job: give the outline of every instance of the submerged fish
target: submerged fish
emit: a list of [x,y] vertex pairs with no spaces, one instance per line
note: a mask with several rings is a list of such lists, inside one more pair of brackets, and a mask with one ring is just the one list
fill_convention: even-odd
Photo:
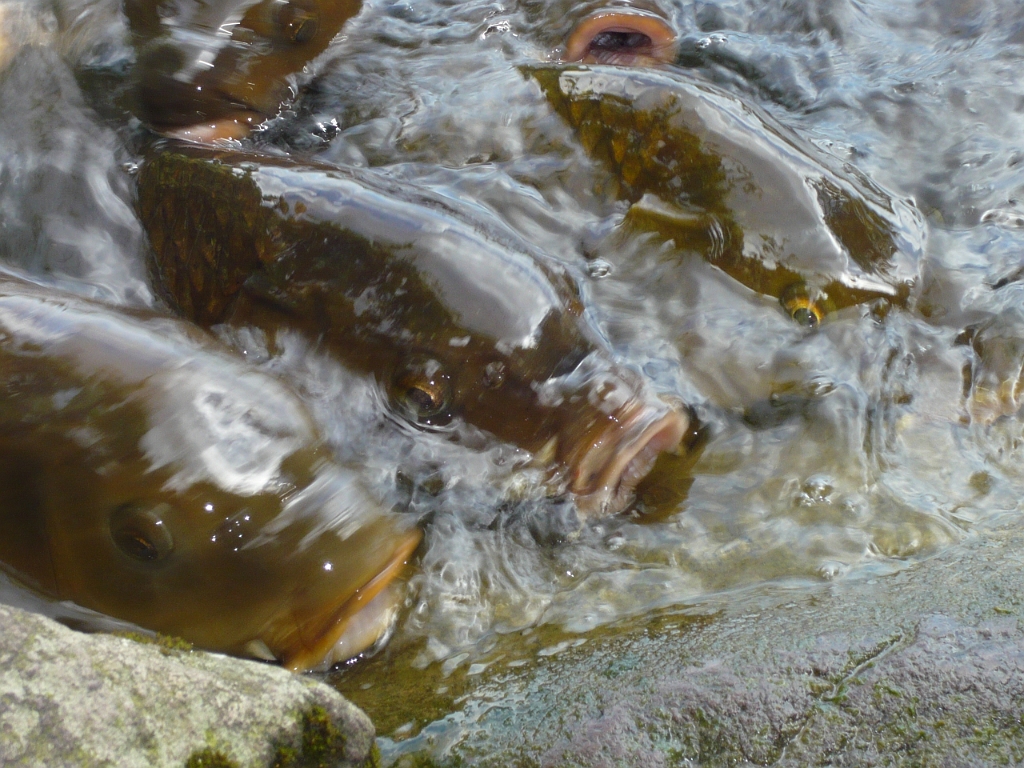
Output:
[[[380,621],[389,608],[383,590],[401,570],[420,540],[420,532],[373,499],[354,472],[332,461],[299,399],[275,379],[249,368],[199,330],[175,319],[125,312],[8,277],[0,278],[0,564],[33,590],[218,651],[274,657],[298,671],[355,655],[380,634]],[[352,627],[369,620],[377,629],[363,638]]]
[[194,149],[155,154],[139,172],[138,209],[151,239],[159,281],[182,314],[201,323],[252,324],[271,330],[284,323],[322,340],[345,363],[371,373],[384,384],[395,410],[424,429],[442,429],[456,417],[531,452],[563,480],[586,515],[618,512],[630,502],[634,488],[662,451],[677,449],[690,424],[687,415],[654,395],[641,376],[615,361],[585,314],[576,283],[507,231],[489,228],[445,198],[362,171],[299,164],[283,159]]
[[200,141],[243,137],[252,127],[275,115],[290,95],[289,79],[325,49],[345,23],[361,10],[361,0],[220,0],[213,2],[186,0],[159,2],[152,0],[125,0],[124,8],[139,50],[135,71],[138,116],[157,130]]
[[878,298],[903,303],[917,274],[917,262],[923,246],[923,225],[915,208],[885,192],[851,167],[837,165],[758,109],[709,84],[668,72],[613,67],[535,66],[524,70],[541,88],[558,113],[572,125],[586,151],[607,166],[619,197],[631,203],[621,230],[626,234],[647,230],[674,242],[675,252],[696,253],[753,290],[779,298],[795,319],[813,326],[826,311]]

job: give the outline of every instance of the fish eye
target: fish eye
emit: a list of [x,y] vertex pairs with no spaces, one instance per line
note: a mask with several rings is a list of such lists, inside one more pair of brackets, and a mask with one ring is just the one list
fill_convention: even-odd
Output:
[[116,546],[126,555],[141,562],[155,562],[165,559],[174,550],[174,540],[165,522],[171,509],[170,505],[163,503],[150,505],[134,503],[126,503],[116,508],[110,516],[109,525],[111,536]]
[[499,361],[492,361],[485,366],[483,374],[483,382],[486,387],[490,389],[496,389],[500,387],[504,384],[506,375],[505,365]]
[[780,299],[783,308],[796,323],[807,328],[814,328],[818,326],[826,313],[821,302],[810,296],[803,284],[797,284],[784,291]]
[[398,372],[392,383],[392,396],[399,408],[415,421],[426,424],[441,425],[449,421],[452,396],[451,380],[437,361],[432,359],[412,361]]
[[300,5],[294,2],[285,2],[279,9],[277,13],[277,26],[282,39],[297,45],[309,42],[317,33],[319,24],[318,15],[315,10]]

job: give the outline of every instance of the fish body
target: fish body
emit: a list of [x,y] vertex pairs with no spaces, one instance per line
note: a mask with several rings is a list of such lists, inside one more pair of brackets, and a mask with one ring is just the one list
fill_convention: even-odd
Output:
[[275,114],[292,93],[291,79],[326,49],[348,20],[361,11],[361,0],[219,0],[215,2],[188,0],[157,2],[150,0],[126,0],[124,7],[139,52],[135,72],[138,116],[156,129],[206,141],[244,136],[250,128]]
[[585,509],[594,514],[620,510],[659,452],[676,449],[688,427],[688,417],[653,394],[640,375],[617,363],[586,316],[574,281],[508,232],[482,225],[467,211],[440,196],[366,172],[291,162],[286,159],[191,149],[154,154],[139,173],[138,208],[154,249],[156,277],[184,316],[204,324],[224,322],[255,325],[270,330],[286,324],[324,342],[344,363],[372,374],[384,385],[395,411],[423,429],[444,429],[455,417],[540,456],[552,455]]
[[0,564],[33,590],[148,628],[181,637],[207,649],[247,655],[256,647],[296,669],[310,668],[333,654],[351,619],[395,576],[418,543],[420,533],[373,498],[354,471],[333,462],[301,401],[275,378],[252,370],[198,329],[176,319],[118,310],[8,276],[0,279]]
[[611,172],[617,195],[631,204],[622,227],[626,233],[655,232],[679,252],[697,253],[751,289],[805,309],[802,299],[789,300],[793,292],[808,294],[831,310],[879,298],[903,304],[917,273],[917,261],[923,247],[923,225],[914,207],[890,195],[849,166],[840,167],[757,108],[712,85],[674,73],[633,67],[527,66],[524,71],[539,84],[552,106],[575,130],[584,149]]

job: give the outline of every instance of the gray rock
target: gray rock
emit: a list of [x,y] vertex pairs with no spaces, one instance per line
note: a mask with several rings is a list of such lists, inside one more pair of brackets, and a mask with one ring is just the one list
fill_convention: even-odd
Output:
[[[1024,765],[1024,532],[1014,525],[978,533],[960,544],[892,575],[841,581],[812,590],[766,587],[746,596],[730,595],[709,615],[663,614],[627,627],[594,632],[555,655],[537,654],[527,666],[509,668],[496,663],[453,692],[451,714],[426,722],[407,710],[390,712],[375,702],[356,697],[377,718],[385,764],[570,767],[729,765],[826,766],[923,766]],[[425,676],[423,688],[458,683]],[[417,728],[393,731],[393,724],[413,721]],[[409,701],[423,700],[413,692],[405,692]]]
[[375,765],[374,729],[366,715],[334,690],[315,680],[274,666],[174,648],[172,644],[149,644],[111,635],[84,635],[39,615],[0,604],[0,766],[146,766],[224,766]]

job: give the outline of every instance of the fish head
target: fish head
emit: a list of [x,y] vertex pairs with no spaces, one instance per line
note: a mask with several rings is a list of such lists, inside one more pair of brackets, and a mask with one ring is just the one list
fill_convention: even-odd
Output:
[[156,374],[125,397],[94,392],[76,415],[74,401],[28,443],[20,443],[20,461],[33,469],[18,475],[22,499],[43,522],[38,533],[45,535],[31,582],[57,597],[215,651],[273,657],[292,669],[309,669],[327,658],[348,658],[364,647],[336,648],[347,639],[346,628],[401,571],[421,538],[418,529],[374,499],[354,472],[336,463],[319,442],[295,399],[268,377],[242,373],[221,383],[185,366]]
[[206,142],[245,137],[251,128],[277,113],[282,103],[291,98],[292,78],[327,48],[347,20],[359,13],[361,0],[230,0],[212,3],[184,0],[157,3],[150,0],[128,0],[124,5],[138,48],[135,76],[138,116],[158,131],[194,141]]
[[[371,374],[383,387],[392,415],[421,429],[442,430],[463,422],[530,452],[572,490],[593,515],[616,513],[628,504],[634,486],[663,451],[676,449],[690,425],[685,412],[656,396],[643,378],[619,363],[587,313],[579,277],[506,230],[481,223],[473,213],[439,197],[403,187],[386,192],[380,180],[361,175],[269,163],[221,165],[229,156],[218,152],[218,161],[195,165],[196,171],[242,168],[244,173],[225,175],[238,200],[247,195],[264,214],[271,202],[275,233],[269,257],[256,263],[231,302],[230,314],[214,321],[256,326],[271,334],[284,323],[317,338],[347,364]],[[146,184],[157,209],[176,191],[189,207],[202,193],[200,185]],[[194,285],[218,284],[216,279],[177,281],[189,307]],[[200,262],[200,272],[233,256],[225,250],[226,257]],[[178,241],[195,242],[183,226]],[[166,155],[156,163],[178,163]],[[218,246],[235,238],[218,236]]]
[[684,451],[684,438],[693,430],[689,411],[656,395],[643,377],[614,359],[603,346],[592,342],[581,329],[580,318],[570,311],[549,313],[530,343],[515,345],[466,335],[457,347],[426,349],[399,357],[388,380],[387,391],[396,412],[425,429],[444,429],[457,417],[534,454],[534,463],[547,469],[554,488],[572,493],[583,517],[596,518],[622,511],[632,502],[635,488],[662,453]]

